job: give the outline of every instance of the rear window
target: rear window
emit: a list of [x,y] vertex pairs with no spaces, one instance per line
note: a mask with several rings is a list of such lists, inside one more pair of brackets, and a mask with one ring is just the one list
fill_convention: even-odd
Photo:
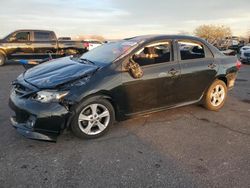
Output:
[[178,41],[179,50],[180,52],[181,60],[185,60],[196,59],[205,58],[205,49],[203,45],[197,42],[193,41],[188,41],[182,40],[184,41]]
[[55,40],[54,35],[50,32],[34,32],[34,37],[35,41],[42,41]]

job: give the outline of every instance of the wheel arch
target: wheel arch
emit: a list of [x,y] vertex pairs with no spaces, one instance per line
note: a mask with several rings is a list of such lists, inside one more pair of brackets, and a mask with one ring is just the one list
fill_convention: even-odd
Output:
[[226,76],[227,75],[220,75],[215,78],[218,80],[219,80],[223,81],[226,85],[228,88],[228,80]]
[[5,57],[6,58],[7,58],[7,54],[5,50],[1,48],[0,49],[0,53],[4,55]]
[[122,114],[119,113],[119,108],[117,104],[114,100],[110,92],[106,91],[99,91],[99,92],[92,94],[88,95],[84,97],[80,100],[70,107],[70,115],[67,120],[66,126],[65,128],[71,127],[70,126],[71,122],[76,112],[76,109],[79,104],[83,102],[92,98],[101,98],[107,100],[112,106],[114,110],[115,116],[115,120],[119,120],[122,119]]

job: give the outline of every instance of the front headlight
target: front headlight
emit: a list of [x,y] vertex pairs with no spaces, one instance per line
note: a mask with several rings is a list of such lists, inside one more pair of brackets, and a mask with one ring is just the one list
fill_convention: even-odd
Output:
[[36,92],[38,93],[34,96],[34,100],[36,100],[43,103],[58,102],[64,98],[69,92],[67,91],[58,91],[48,90],[44,90],[42,91]]

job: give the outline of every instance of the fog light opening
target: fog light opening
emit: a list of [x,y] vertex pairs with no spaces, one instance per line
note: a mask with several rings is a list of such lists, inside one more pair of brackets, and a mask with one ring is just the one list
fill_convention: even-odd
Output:
[[26,127],[30,129],[33,129],[35,124],[36,118],[34,116],[30,116],[26,123]]

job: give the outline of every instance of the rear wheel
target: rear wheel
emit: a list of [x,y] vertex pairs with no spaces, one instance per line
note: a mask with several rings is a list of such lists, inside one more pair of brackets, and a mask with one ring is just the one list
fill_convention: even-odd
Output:
[[106,100],[101,98],[91,98],[79,105],[76,109],[76,114],[71,125],[72,130],[75,135],[80,138],[96,138],[101,136],[108,131],[108,128],[113,124],[115,115],[114,110],[112,106],[109,101]]
[[4,65],[6,61],[6,58],[4,54],[0,53],[0,66]]
[[221,80],[217,80],[213,82],[213,83],[209,88],[206,93],[204,97],[204,101],[203,103],[205,107],[206,108],[213,111],[217,111],[221,109],[224,105],[227,95],[227,88],[226,84],[222,81]]

